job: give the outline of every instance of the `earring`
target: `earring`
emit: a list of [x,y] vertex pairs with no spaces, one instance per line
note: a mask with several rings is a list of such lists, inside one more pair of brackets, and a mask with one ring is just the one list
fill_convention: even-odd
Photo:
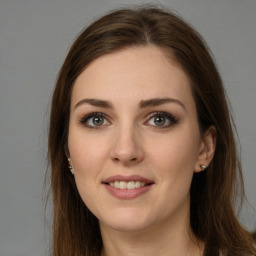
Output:
[[[71,172],[74,176],[74,172],[72,171],[73,167],[70,165],[69,164],[68,168]],[[68,158],[68,162],[70,162],[70,160],[72,159]]]
[[200,166],[201,170],[205,170],[206,168],[206,166],[202,164],[200,164]]

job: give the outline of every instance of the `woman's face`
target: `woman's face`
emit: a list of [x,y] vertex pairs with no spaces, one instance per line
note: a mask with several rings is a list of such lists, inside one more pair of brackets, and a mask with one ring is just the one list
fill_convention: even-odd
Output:
[[126,49],[102,56],[92,62],[76,80],[72,93],[71,101],[68,143],[72,167],[76,184],[81,197],[85,204],[100,221],[100,225],[118,230],[142,230],[161,225],[166,225],[188,220],[190,199],[189,192],[193,173],[200,171],[200,164],[205,164],[205,142],[200,134],[197,120],[196,107],[192,94],[188,77],[176,62],[166,58],[164,51],[152,46]]

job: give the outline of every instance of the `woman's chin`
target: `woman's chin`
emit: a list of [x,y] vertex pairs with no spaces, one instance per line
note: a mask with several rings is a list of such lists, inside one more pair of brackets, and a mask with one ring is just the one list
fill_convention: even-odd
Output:
[[111,229],[116,231],[129,232],[138,232],[148,228],[150,225],[150,220],[147,218],[143,218],[138,214],[125,213],[115,216],[115,215],[110,218],[103,218],[105,219],[101,221],[99,221],[101,230],[102,229],[107,228],[107,229]]
[[107,228],[115,231],[122,232],[140,232],[146,229],[147,225],[145,225],[141,223],[120,223],[114,222],[116,223],[110,223],[104,224],[106,223],[100,223],[100,225],[101,229],[102,229],[107,226]]

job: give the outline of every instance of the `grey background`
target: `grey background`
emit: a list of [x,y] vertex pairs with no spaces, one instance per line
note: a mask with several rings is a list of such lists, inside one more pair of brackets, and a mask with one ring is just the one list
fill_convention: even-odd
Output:
[[[58,71],[72,42],[79,31],[93,20],[112,8],[122,7],[128,4],[138,4],[147,3],[149,1],[87,0],[0,0],[0,176],[0,256],[36,256],[47,255],[49,240],[49,220],[50,214],[46,214],[48,221],[44,220],[43,184],[46,167],[47,133],[47,123],[50,98]],[[251,207],[248,203],[242,212],[240,219],[249,229],[256,228],[256,217],[252,207],[256,207],[256,173],[255,152],[256,138],[255,134],[256,124],[256,29],[256,0],[164,0],[151,2],[165,5],[181,14],[186,20],[192,23],[205,38],[214,54],[228,92],[231,101],[241,143],[246,190]]]

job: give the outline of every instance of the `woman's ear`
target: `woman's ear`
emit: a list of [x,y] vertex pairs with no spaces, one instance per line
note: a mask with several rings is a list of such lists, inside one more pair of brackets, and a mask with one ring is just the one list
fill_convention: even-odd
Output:
[[72,164],[70,156],[68,145],[66,142],[64,146],[64,150],[68,163],[68,168],[72,174],[73,175],[74,175],[74,171],[72,165]]
[[204,133],[202,136],[199,146],[198,155],[194,170],[195,172],[199,172],[202,171],[208,167],[210,163],[213,158],[215,152],[216,144],[216,129],[214,126],[210,126]]
[[65,153],[68,163],[68,167],[67,165],[68,170],[72,173],[73,176],[74,174],[74,172],[70,156],[69,152],[68,147],[67,148],[65,144],[64,151],[65,149]]

